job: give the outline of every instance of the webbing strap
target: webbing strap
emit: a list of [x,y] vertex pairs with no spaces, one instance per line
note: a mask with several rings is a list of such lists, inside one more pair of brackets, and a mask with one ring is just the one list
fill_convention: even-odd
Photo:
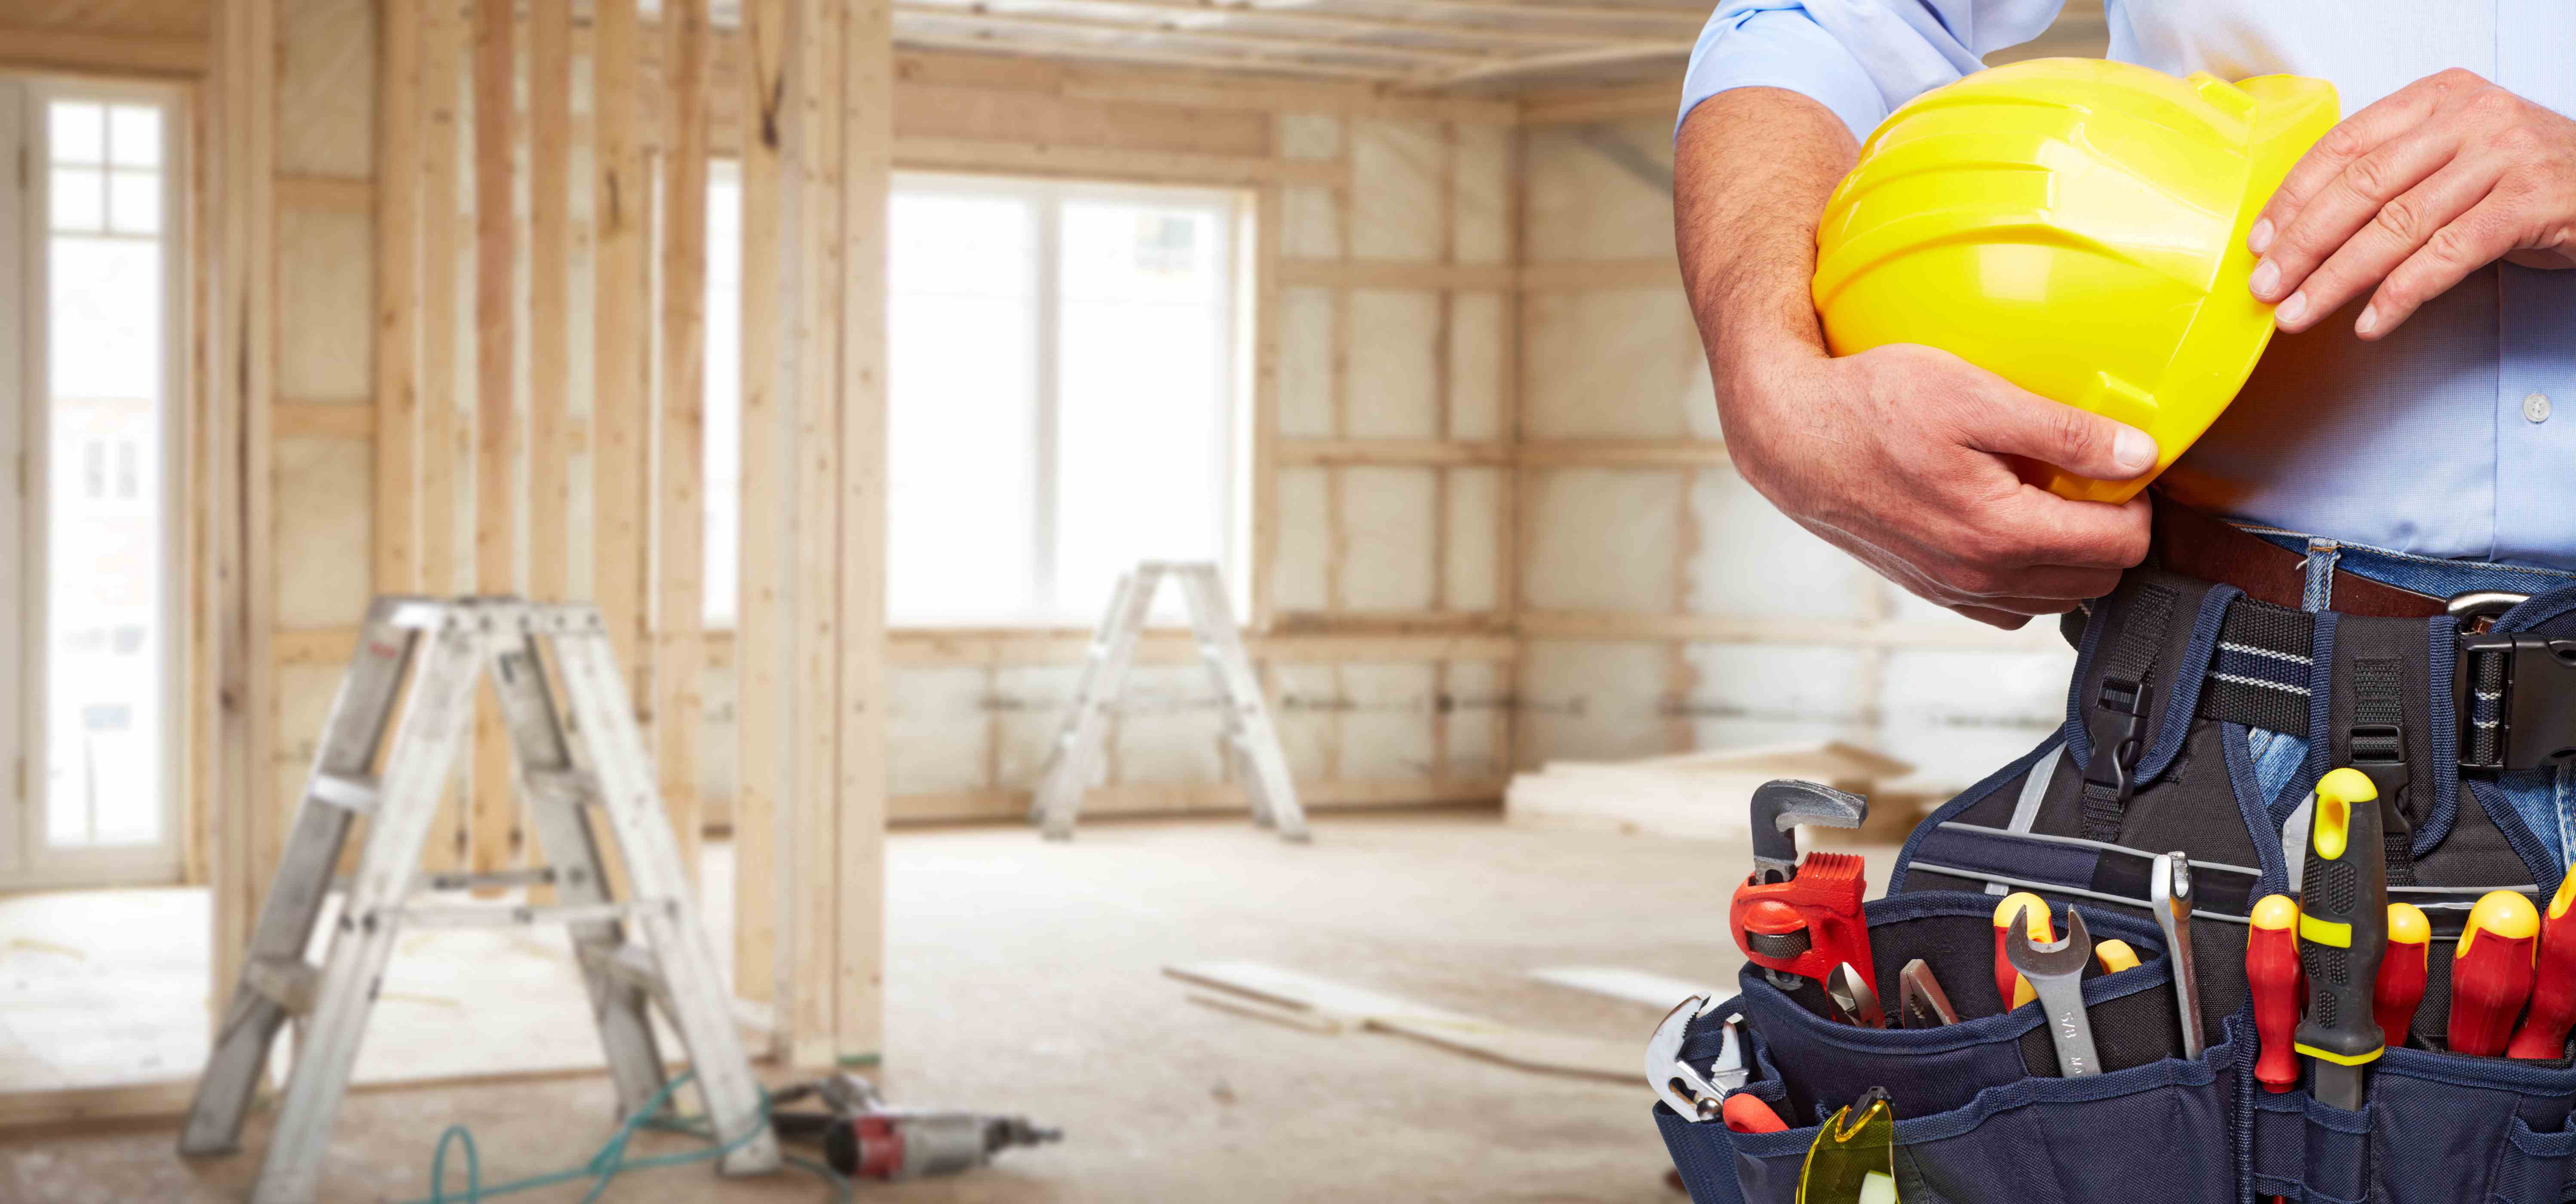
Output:
[[2380,793],[2387,879],[2391,884],[2412,885],[2415,881],[2412,854],[2412,824],[2405,807],[2409,776],[2405,760],[2403,725],[2403,665],[2397,658],[2364,658],[2356,658],[2350,674],[2355,700],[2347,763],[2369,775]]
[[2467,668],[2472,683],[2469,722],[2465,734],[2465,748],[2461,759],[2463,764],[2496,765],[2501,762],[2503,694],[2510,650],[2469,650]]
[[2134,787],[2133,772],[2147,745],[2146,721],[2153,709],[2155,663],[2170,632],[2179,595],[2166,586],[2148,586],[2137,591],[2124,610],[2120,635],[2105,657],[2102,682],[2096,702],[2097,715],[2111,720],[2090,728],[2093,750],[2083,781],[2082,831],[2089,840],[2116,841]]
[[2304,737],[2308,735],[2314,616],[2250,599],[2238,599],[2228,610],[2196,710],[2200,717]]

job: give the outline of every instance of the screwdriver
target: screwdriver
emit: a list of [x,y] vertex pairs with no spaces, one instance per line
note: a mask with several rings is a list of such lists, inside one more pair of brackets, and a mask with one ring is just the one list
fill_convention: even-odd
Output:
[[1754,1134],[1786,1131],[1787,1126],[1772,1108],[1759,1098],[1738,1090],[1728,1095],[1721,1107],[1721,1114],[1724,1125],[1734,1133]]
[[2406,1043],[2411,1019],[2425,992],[2428,967],[2430,931],[2427,915],[2415,905],[2399,902],[2388,906],[2387,947],[2375,986],[2373,1008],[2385,1045],[2403,1048]]
[[2133,968],[2140,964],[2140,959],[2132,947],[2122,940],[2113,939],[2100,942],[2095,946],[2095,956],[2104,974],[2110,974]]
[[2246,959],[2247,976],[2255,1013],[2260,1050],[2255,1075],[2271,1093],[2292,1091],[2300,1074],[2291,1046],[2298,1019],[2301,970],[2298,958],[2296,931],[2299,917],[2298,906],[2288,895],[2274,894],[2259,899],[2251,914]]
[[2295,1049],[2317,1061],[2313,1093],[2318,1102],[2356,1112],[2364,1105],[2363,1068],[2385,1048],[2371,1002],[2386,941],[2387,910],[2382,813],[2374,783],[2360,771],[2345,767],[2331,771],[2317,782],[2298,924],[2301,963],[2306,973],[2307,1014],[2296,1030]]
[[2454,953],[2447,1038],[2451,1052],[2476,1056],[2496,1056],[2504,1051],[2512,1025],[2531,989],[2535,972],[2535,948],[2539,929],[2538,912],[2528,898],[2512,890],[2491,891],[2475,903]]
[[2006,1012],[2035,999],[2035,993],[2024,977],[2012,969],[2005,953],[2006,936],[2016,916],[2026,913],[2027,933],[2034,945],[2054,943],[2053,926],[2045,901],[2032,892],[2016,892],[2005,897],[1997,906],[1993,916],[1994,938],[1994,975],[1999,997]]
[[2563,877],[2542,921],[2530,1013],[2508,1047],[2507,1056],[2518,1059],[2555,1060],[2563,1055],[2566,1035],[2572,1021],[2576,1021],[2576,917],[2570,917],[2571,902],[2576,902],[2576,872]]

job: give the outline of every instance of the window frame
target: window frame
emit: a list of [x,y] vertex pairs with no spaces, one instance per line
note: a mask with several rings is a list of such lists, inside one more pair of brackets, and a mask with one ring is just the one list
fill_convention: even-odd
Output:
[[[0,830],[0,888],[176,883],[184,877],[183,749],[188,728],[182,689],[186,638],[182,492],[187,441],[187,341],[192,319],[186,283],[189,244],[185,207],[191,121],[188,90],[179,84],[35,73],[0,73],[0,144],[23,156],[27,170],[12,213],[0,212],[0,273],[15,267],[21,320],[0,340],[17,339],[20,371],[0,384],[0,461],[15,461],[18,488],[0,519],[0,551],[23,567],[16,590],[0,590],[0,618],[20,634],[0,641],[0,755],[0,800],[11,804]],[[165,635],[154,664],[159,708],[160,839],[152,844],[54,848],[47,839],[48,623],[51,497],[50,276],[51,203],[49,105],[56,100],[153,105],[162,111],[159,228],[150,237],[160,245],[162,276],[158,490],[143,490],[130,504],[154,507],[160,517],[158,622]],[[105,483],[114,500],[113,451]]]
[[[1032,204],[1035,314],[1033,455],[1032,596],[1027,607],[1000,615],[962,615],[951,621],[905,615],[895,610],[890,577],[887,601],[889,630],[935,632],[988,628],[1046,630],[1093,624],[1110,600],[1061,597],[1058,591],[1058,502],[1061,407],[1062,228],[1066,202],[1097,199],[1203,205],[1215,210],[1225,244],[1217,249],[1227,274],[1217,326],[1223,338],[1214,374],[1226,401],[1208,454],[1218,457],[1217,501],[1226,509],[1218,525],[1218,564],[1235,614],[1245,614],[1249,595],[1251,450],[1254,415],[1253,395],[1255,278],[1252,267],[1257,201],[1251,189],[937,171],[896,171],[889,190],[1010,197]],[[1172,613],[1168,596],[1156,617]]]

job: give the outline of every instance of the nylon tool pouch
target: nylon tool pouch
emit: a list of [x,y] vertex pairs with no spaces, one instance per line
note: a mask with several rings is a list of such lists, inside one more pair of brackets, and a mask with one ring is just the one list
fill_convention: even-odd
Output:
[[[2470,904],[2490,889],[2523,889],[2545,904],[2560,875],[2497,788],[2547,779],[2555,753],[2576,747],[2576,641],[2576,600],[2576,588],[2531,598],[2465,638],[2457,620],[2300,613],[2246,598],[2232,587],[2142,568],[2084,614],[2065,723],[2036,749],[1938,808],[1911,835],[1867,917],[1884,1004],[1894,1014],[1898,968],[1918,956],[1929,963],[1963,1020],[1928,1029],[1858,1029],[1826,1018],[1812,989],[1785,993],[1748,968],[1739,995],[1694,1023],[1683,1057],[1714,1058],[1723,1017],[1741,1014],[1755,1093],[1793,1127],[1753,1136],[1654,1110],[1693,1200],[1791,1203],[1819,1121],[1873,1085],[1887,1089],[1896,1113],[1898,1188],[1906,1203],[2035,1204],[2113,1199],[2516,1204],[2576,1200],[2576,1066],[2450,1054],[2443,1046],[2451,949]],[[2422,906],[2434,924],[2427,989],[2406,1042],[2369,1065],[2365,1108],[2352,1113],[2317,1102],[2307,1086],[2274,1094],[2254,1078],[2257,1051],[2244,969],[2248,912],[2262,895],[2290,892],[2281,832],[2325,770],[2343,765],[2367,772],[2387,801],[2389,897]],[[2096,940],[2127,940],[2142,964],[2085,982],[2086,1011],[2105,1073],[2063,1079],[2036,1005],[2004,1013],[1993,983],[1993,907],[2010,890],[2037,892],[2059,916],[2077,907]],[[2196,913],[2190,931],[2204,1049],[2184,1059],[2170,953],[2148,907],[2151,857],[2180,850],[2191,861]],[[2296,750],[2270,733],[2306,741],[2303,757],[2269,796],[2258,782],[2257,745]]]

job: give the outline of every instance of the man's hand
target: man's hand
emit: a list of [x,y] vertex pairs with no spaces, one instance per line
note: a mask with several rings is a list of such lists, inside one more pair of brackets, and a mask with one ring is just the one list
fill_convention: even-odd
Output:
[[2427,77],[2359,111],[2330,131],[2297,163],[2248,235],[2249,249],[2264,257],[2249,280],[2253,293],[2277,303],[2275,322],[2286,331],[2305,330],[2365,291],[2376,290],[2354,324],[2360,338],[2377,339],[2473,271],[2501,257],[2529,267],[2576,267],[2576,123],[2465,70],[2452,69]]
[[1725,431],[1733,458],[1746,479],[1794,520],[1917,595],[1999,628],[2019,628],[2033,615],[2060,613],[2114,589],[2122,570],[2141,561],[2148,550],[2149,506],[2143,496],[2121,506],[2065,500],[2020,480],[2016,459],[2043,461],[2098,480],[2129,480],[2153,466],[2157,448],[2143,432],[2030,393],[1943,351],[1897,344],[1843,358],[1803,357],[1746,372],[1726,383]]

